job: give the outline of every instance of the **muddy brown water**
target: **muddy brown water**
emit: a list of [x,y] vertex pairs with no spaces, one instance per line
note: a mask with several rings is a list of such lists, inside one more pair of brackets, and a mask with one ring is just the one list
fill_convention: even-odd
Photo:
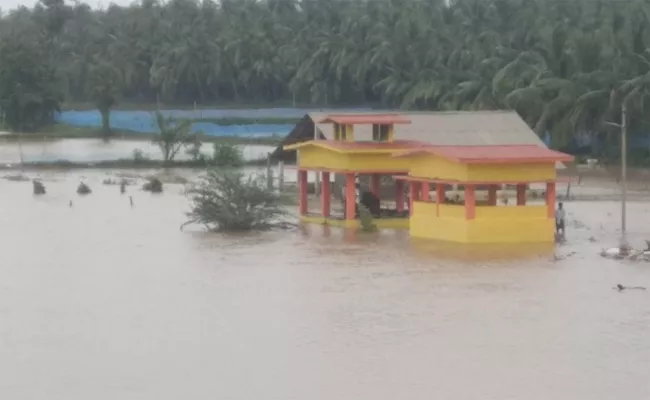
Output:
[[[650,287],[650,265],[617,262],[600,258],[597,251],[616,242],[619,205],[613,202],[567,203],[569,221],[569,243],[556,249],[529,247],[514,251],[501,248],[464,249],[410,240],[404,232],[387,231],[373,236],[348,237],[339,230],[308,226],[294,231],[232,236],[204,233],[199,229],[179,230],[187,204],[178,185],[168,185],[163,196],[149,195],[130,188],[127,196],[120,196],[118,187],[99,185],[105,171],[47,175],[48,196],[32,198],[30,183],[0,180],[2,250],[0,268],[0,397],[15,400],[96,400],[261,399],[366,400],[424,399],[503,400],[650,398],[650,291],[616,292],[611,289],[616,283]],[[637,247],[649,233],[650,203],[629,204],[631,240]],[[82,174],[95,192],[81,199],[73,192]],[[565,255],[576,252],[562,261],[553,261],[552,254]],[[129,205],[128,194],[134,197],[135,207]]]

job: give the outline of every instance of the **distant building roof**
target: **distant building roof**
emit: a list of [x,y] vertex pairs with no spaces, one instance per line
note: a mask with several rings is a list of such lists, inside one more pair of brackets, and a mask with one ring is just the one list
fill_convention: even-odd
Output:
[[[417,111],[391,112],[410,120],[410,124],[395,124],[395,139],[403,141],[421,141],[433,145],[473,146],[492,145],[534,145],[546,148],[546,144],[542,140],[515,111],[453,111],[447,112]],[[334,139],[333,125],[329,123],[319,123],[329,116],[355,116],[366,115],[370,118],[374,118],[379,115],[387,115],[386,111],[371,111],[362,113],[356,112],[315,112],[307,114],[274,152],[274,156],[285,154],[281,146],[303,141],[317,139]],[[359,125],[354,127],[354,138],[358,141],[372,141],[372,127],[368,125]]]
[[[399,140],[413,140],[422,141],[437,145],[496,145],[533,144],[546,147],[544,143],[515,111],[455,111],[453,112],[404,112],[398,114],[411,121],[410,124],[399,125],[395,126],[395,138]],[[333,139],[333,125],[317,122],[334,113],[309,113],[308,115],[312,121],[317,121],[316,126],[326,138]],[[355,140],[372,139],[372,127],[361,125],[355,127]],[[334,114],[340,116],[351,115],[356,117],[363,115],[359,112],[347,113],[341,113]],[[378,115],[387,115],[380,112],[369,112],[363,114],[371,118]]]
[[574,157],[564,153],[559,152],[535,145],[495,145],[493,146],[430,146],[411,149],[396,154],[396,156],[405,156],[422,153],[427,153],[436,155],[456,162],[468,164],[497,164],[553,162],[568,162],[573,161]]
[[320,124],[336,123],[341,124],[366,124],[370,125],[375,124],[410,124],[411,122],[409,118],[399,114],[370,114],[366,113],[364,114],[330,114],[323,119],[316,121]]

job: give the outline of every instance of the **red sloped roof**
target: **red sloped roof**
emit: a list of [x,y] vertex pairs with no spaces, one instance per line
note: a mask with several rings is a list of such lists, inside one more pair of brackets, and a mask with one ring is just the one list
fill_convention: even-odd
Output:
[[429,144],[423,142],[402,140],[402,141],[385,142],[363,141],[358,142],[350,141],[340,141],[319,139],[296,143],[284,146],[285,149],[292,150],[307,146],[315,146],[327,148],[335,151],[348,153],[363,152],[378,152],[386,153],[404,152],[407,150],[417,149],[429,146]]
[[346,114],[342,115],[329,115],[317,123],[336,123],[344,125],[348,124],[352,125],[357,124],[382,124],[386,125],[393,124],[409,124],[411,123],[410,119],[402,115],[396,114]]
[[469,164],[473,163],[480,164],[526,163],[545,162],[569,162],[573,161],[574,157],[570,155],[535,145],[501,145],[491,146],[429,146],[421,148],[411,149],[395,155],[398,156],[405,156],[420,153],[430,153],[457,162]]

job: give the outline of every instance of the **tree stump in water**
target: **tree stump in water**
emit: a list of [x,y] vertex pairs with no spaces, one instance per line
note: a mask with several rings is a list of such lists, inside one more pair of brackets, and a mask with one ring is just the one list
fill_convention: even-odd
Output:
[[33,194],[36,195],[42,195],[46,194],[46,190],[45,187],[42,182],[37,180],[34,180],[32,181],[33,185]]
[[151,177],[152,178],[149,178],[148,182],[143,185],[142,190],[151,192],[152,193],[161,193],[163,190],[163,184],[159,179]]
[[373,217],[378,217],[380,214],[380,199],[375,195],[371,192],[363,192],[361,196],[360,203],[367,208],[367,209]]
[[92,192],[88,185],[84,184],[86,183],[81,182],[77,188],[77,194],[82,195],[86,195],[92,193]]

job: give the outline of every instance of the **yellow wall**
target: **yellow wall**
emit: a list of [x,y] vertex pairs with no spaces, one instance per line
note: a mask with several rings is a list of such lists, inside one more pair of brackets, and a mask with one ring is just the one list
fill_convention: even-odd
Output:
[[365,171],[369,172],[387,170],[399,172],[408,170],[410,165],[410,159],[403,157],[394,158],[390,152],[382,153],[341,153],[320,147],[314,146],[306,146],[298,149],[298,166],[306,168],[321,168],[337,170]]
[[415,201],[413,215],[410,220],[410,236],[424,238],[463,243],[535,243],[554,242],[554,218],[547,218],[547,206],[485,206],[476,208],[476,218],[472,220],[465,220],[465,213],[464,206],[452,205],[440,205],[440,214],[436,216],[436,204],[429,202],[421,202]]
[[495,220],[502,219],[526,219],[547,218],[547,205],[509,206],[490,206],[486,205],[484,206],[477,206],[475,215],[476,219],[491,219]]
[[472,164],[468,166],[468,181],[520,181],[524,182],[552,180],[556,178],[555,162],[550,163],[546,163],[532,164],[528,163],[520,164]]
[[468,176],[468,169],[466,165],[461,164],[450,161],[444,158],[435,156],[430,154],[424,154],[420,155],[415,155],[411,157],[400,157],[411,160],[411,167],[409,175],[416,177],[435,179],[434,178],[453,180],[467,180]]
[[314,146],[306,146],[298,149],[298,166],[306,168],[332,168],[333,165],[340,166],[339,169],[347,169],[347,158],[345,154],[339,153]]
[[467,225],[464,219],[464,206],[452,205],[440,205],[440,217],[436,216],[436,203],[415,201],[413,204],[413,212],[410,221],[410,236],[415,237],[440,240],[465,243],[467,240]]
[[430,154],[423,154],[409,157],[412,161],[411,166],[410,175],[416,177],[435,179],[435,178],[448,180],[469,181],[490,181],[495,182],[500,181],[507,182],[518,181],[525,182],[544,181],[556,179],[556,174],[555,163],[523,164],[472,164],[468,165],[455,162]]
[[554,218],[548,218],[546,205],[534,205],[532,206],[482,206],[476,207],[476,219],[469,221],[468,243],[519,243],[554,242],[555,224]]

